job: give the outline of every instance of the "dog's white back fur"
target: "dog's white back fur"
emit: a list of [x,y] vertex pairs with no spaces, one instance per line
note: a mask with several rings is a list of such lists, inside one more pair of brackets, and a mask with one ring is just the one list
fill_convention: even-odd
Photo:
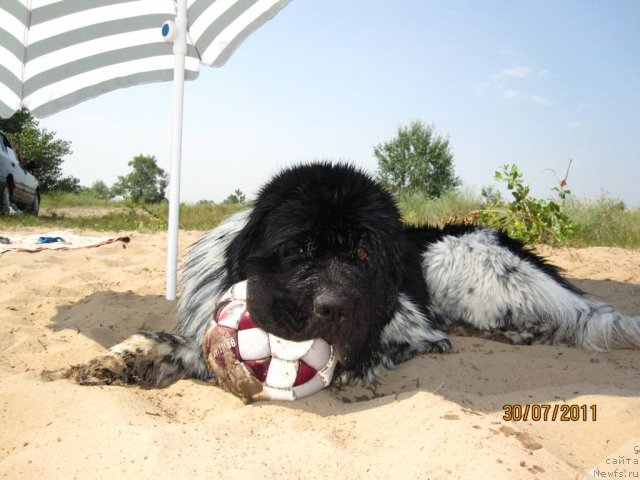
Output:
[[435,312],[441,315],[448,322],[465,322],[481,330],[488,330],[504,328],[531,335],[534,341],[557,344],[575,344],[594,351],[607,351],[613,348],[639,347],[640,343],[640,319],[622,315],[611,306],[593,301],[565,287],[545,272],[525,259],[519,257],[499,243],[496,230],[478,230],[458,237],[448,236],[431,246],[423,253],[423,271]]

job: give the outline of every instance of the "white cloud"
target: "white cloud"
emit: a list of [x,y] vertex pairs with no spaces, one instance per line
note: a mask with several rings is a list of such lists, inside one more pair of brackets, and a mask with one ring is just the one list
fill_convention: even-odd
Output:
[[579,121],[570,121],[568,125],[570,129],[578,129],[583,127],[584,126],[583,122]]
[[545,78],[549,76],[549,72],[548,70],[529,65],[517,65],[510,67],[504,68],[494,76],[494,80],[502,80],[506,78],[522,79],[534,77]]
[[499,53],[502,57],[513,59],[517,58],[521,58],[521,54],[514,48],[512,47],[507,46],[500,48]]
[[506,90],[502,92],[502,98],[507,99],[512,99],[516,98],[520,96],[520,93],[514,90]]
[[534,103],[545,106],[549,106],[553,104],[552,100],[538,95],[533,95],[532,94],[531,99]]
[[492,87],[492,84],[489,82],[482,82],[475,85],[474,90],[477,95],[481,94],[488,90],[488,89]]
[[525,66],[521,65],[502,69],[499,73],[495,75],[495,79],[510,78],[526,78],[531,76],[539,70],[537,68],[530,66]]
[[[527,87],[522,87],[524,80],[532,81],[538,79],[546,79],[550,74],[548,70],[533,65],[521,64],[516,60],[521,56],[515,49],[509,47],[505,47],[500,50],[500,55],[506,58],[510,58],[515,59],[513,65],[502,69],[494,75],[492,80],[476,85],[476,94],[480,94],[491,90],[503,100],[518,100],[543,106],[550,106],[555,103],[549,98],[523,91]],[[522,88],[515,89],[514,86],[518,86]]]

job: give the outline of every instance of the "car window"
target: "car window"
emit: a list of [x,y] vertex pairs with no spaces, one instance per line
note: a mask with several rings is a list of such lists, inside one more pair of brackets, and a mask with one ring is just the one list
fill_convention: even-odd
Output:
[[15,162],[19,162],[18,161],[17,157],[13,149],[9,148],[7,150],[7,154],[10,159]]
[[18,161],[22,166],[22,163],[18,158],[17,154],[6,136],[2,135],[2,147],[7,156],[13,161]]
[[4,135],[0,135],[1,140],[3,140],[0,143],[0,147],[2,150],[2,151],[6,153],[7,151],[7,145],[8,141]]

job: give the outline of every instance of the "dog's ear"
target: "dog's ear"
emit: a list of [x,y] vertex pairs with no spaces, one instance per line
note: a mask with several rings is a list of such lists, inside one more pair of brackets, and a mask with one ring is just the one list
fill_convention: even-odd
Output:
[[232,284],[242,281],[247,280],[247,259],[251,257],[257,249],[258,245],[261,240],[262,234],[261,222],[258,221],[259,213],[254,210],[250,215],[247,223],[234,238],[227,248],[226,259],[227,263],[226,267]]

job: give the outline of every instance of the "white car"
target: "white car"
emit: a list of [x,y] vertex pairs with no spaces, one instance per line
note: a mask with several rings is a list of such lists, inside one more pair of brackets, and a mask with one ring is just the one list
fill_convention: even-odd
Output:
[[0,132],[0,214],[10,214],[13,205],[20,209],[30,211],[33,215],[38,215],[40,203],[39,182],[26,168],[22,160],[16,152],[7,136],[2,132]]

